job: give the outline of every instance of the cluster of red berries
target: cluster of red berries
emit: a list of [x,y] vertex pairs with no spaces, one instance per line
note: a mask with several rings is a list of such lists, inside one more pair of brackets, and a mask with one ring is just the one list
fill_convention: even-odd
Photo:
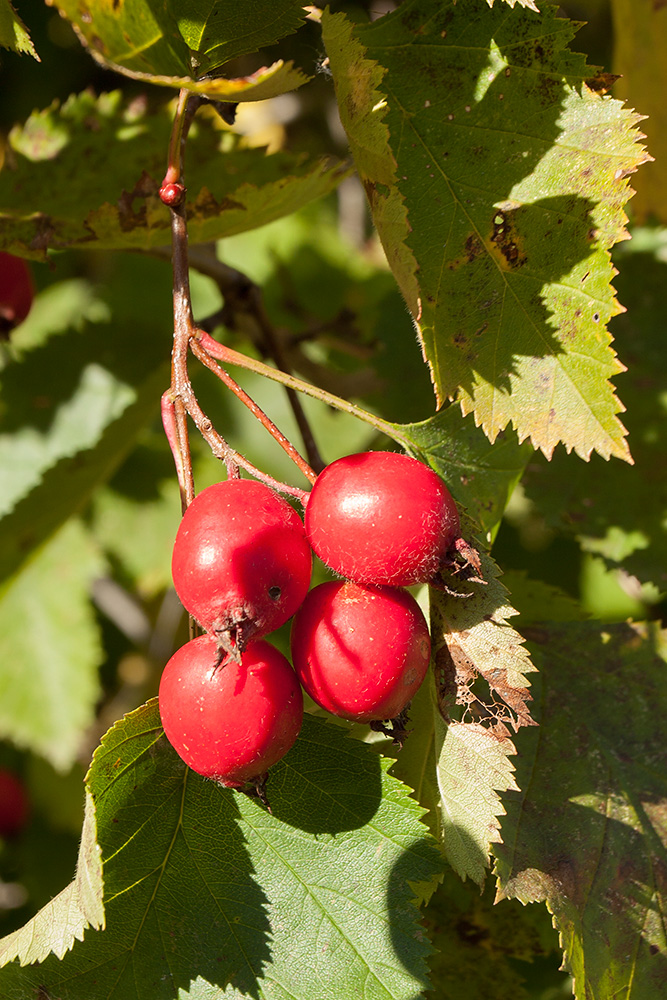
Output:
[[[203,490],[185,512],[175,540],[172,563],[173,583],[184,606],[207,633],[179,648],[165,668],[159,690],[160,714],[167,738],[185,762],[197,772],[233,788],[258,779],[293,746],[301,727],[303,708],[302,686],[318,705],[343,718],[364,723],[394,719],[405,709],[425,677],[430,657],[430,637],[424,614],[405,587],[435,578],[460,530],[458,512],[448,489],[432,470],[409,456],[385,452],[371,452],[342,458],[325,468],[315,482],[306,505],[304,524],[292,507],[267,486],[252,480],[231,479]],[[293,665],[263,637],[293,617],[291,644]],[[312,551],[345,580],[323,583],[310,590]]]

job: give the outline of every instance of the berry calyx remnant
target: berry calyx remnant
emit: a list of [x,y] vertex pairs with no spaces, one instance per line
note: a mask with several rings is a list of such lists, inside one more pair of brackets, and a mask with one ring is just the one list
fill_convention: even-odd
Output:
[[248,643],[238,662],[231,659],[220,663],[220,652],[214,636],[204,635],[188,642],[173,655],[163,671],[159,691],[159,710],[167,739],[186,764],[198,773],[229,787],[238,788],[258,778],[286,754],[297,738],[303,719],[303,695],[296,676],[287,659],[272,645],[262,640]]
[[184,200],[186,192],[184,185],[178,182],[168,182],[162,184],[159,190],[159,196],[161,200],[166,206],[174,208],[180,205]]
[[24,827],[27,821],[29,809],[29,804],[27,795],[23,785],[15,774],[5,768],[0,768],[0,837],[9,838],[16,836]]
[[363,587],[350,581],[335,581],[319,585],[310,591],[292,624],[291,645],[294,668],[304,688],[313,700],[332,714],[357,722],[392,719],[399,715],[413,697],[426,675],[430,657],[430,637],[427,623],[416,601],[407,591],[385,587]]
[[406,455],[392,452],[368,452],[350,455],[333,462],[320,473],[312,489],[305,511],[306,532],[316,554],[335,572],[358,583],[401,587],[431,580],[436,576],[445,559],[447,551],[460,533],[459,515],[454,500],[440,477],[426,465]]
[[308,590],[312,566],[312,554],[301,519],[294,509],[266,485],[253,480],[231,479],[205,488],[185,511],[176,536],[172,559],[172,570],[174,586],[183,605],[205,630],[215,634],[222,648],[242,650],[251,638],[258,638],[276,629],[290,618],[301,604]]
[[5,336],[15,327],[25,320],[31,308],[34,297],[34,284],[29,265],[25,260],[8,253],[0,252],[0,334]]

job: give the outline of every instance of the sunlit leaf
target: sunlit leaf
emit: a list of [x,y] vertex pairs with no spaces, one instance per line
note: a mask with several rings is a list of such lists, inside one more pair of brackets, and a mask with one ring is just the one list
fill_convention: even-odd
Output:
[[631,193],[627,178],[646,158],[635,127],[639,117],[598,92],[604,81],[592,78],[583,58],[568,51],[574,28],[547,6],[542,14],[498,4],[491,9],[477,1],[407,0],[395,12],[368,24],[355,25],[342,14],[323,16],[323,28],[342,118],[387,256],[419,329],[439,400],[457,399],[464,414],[472,413],[492,442],[509,423],[549,456],[559,441],[586,459],[592,451],[628,459],[629,455],[610,378],[624,369],[611,349],[606,323],[619,309],[611,284],[610,246],[626,237],[623,207]]
[[0,736],[44,756],[56,767],[64,770],[71,766],[79,750],[84,733],[93,720],[95,704],[99,696],[98,667],[103,655],[98,629],[89,599],[91,581],[101,572],[102,564],[98,553],[80,524],[71,521],[15,575],[4,581],[0,589]]
[[[169,350],[171,325],[169,268],[159,262],[135,259],[121,262],[106,292],[114,304],[88,324],[80,316],[77,326],[61,328],[67,317],[67,296],[44,294],[54,309],[47,320],[40,309],[34,320],[44,325],[32,344],[2,371],[3,406],[0,439],[0,580],[13,573],[48,536],[83,507],[95,488],[111,476],[148,422],[159,416],[159,397],[169,381]],[[23,342],[30,341],[32,315],[25,324]],[[137,281],[141,284],[143,296],[136,295]],[[66,311],[56,312],[56,303]]]
[[479,885],[483,885],[490,862],[490,845],[501,839],[499,818],[505,813],[498,792],[516,788],[513,777],[514,768],[509,758],[516,752],[513,743],[506,737],[492,733],[489,729],[475,723],[445,722],[439,708],[433,679],[429,677],[411,704],[410,715],[411,733],[392,771],[413,788],[420,803],[429,809],[428,820],[434,834],[442,841],[445,854],[452,867],[461,878],[469,877]]
[[42,961],[53,953],[59,958],[72,948],[75,940],[83,940],[84,932],[87,928],[104,928],[103,883],[99,848],[96,838],[95,807],[91,795],[86,793],[86,808],[75,878],[24,927],[0,940],[0,967],[17,958],[25,965]]
[[[439,696],[444,712],[456,705],[464,707],[464,719],[482,722],[500,737],[508,736],[510,728],[517,731],[523,726],[534,725],[528,706],[531,697],[527,675],[535,670],[521,635],[508,623],[508,619],[519,613],[512,606],[506,589],[499,579],[500,571],[489,554],[479,551],[482,583],[474,578],[460,579],[453,574],[449,581],[456,589],[453,594],[432,590],[431,611],[431,626]],[[467,518],[462,518],[463,537],[470,537],[472,527]]]
[[439,853],[419,819],[422,811],[399,782],[386,773],[389,764],[367,746],[346,738],[340,730],[309,718],[294,749],[273,770],[267,787],[272,814],[254,799],[204,780],[185,767],[163,738],[155,701],[117,723],[96,752],[88,781],[95,803],[104,882],[105,931],[89,931],[60,962],[52,955],[36,966],[7,965],[0,973],[3,998],[17,1000],[38,987],[65,1000],[102,995],[124,1000],[147,997],[174,1000],[185,992],[212,998],[247,996],[312,1000],[314,987],[321,1000],[368,994],[388,1000],[412,1000],[426,984],[426,956],[430,950],[423,938],[415,902],[416,884],[431,892],[443,868]]
[[100,62],[130,76],[143,75],[199,78],[232,59],[271,44],[292,33],[302,24],[305,13],[299,0],[253,0],[252,10],[237,0],[164,0],[159,5],[145,0],[110,3],[106,0],[88,0],[85,9],[75,0],[48,0],[71,21],[81,39]]
[[0,46],[18,53],[25,53],[33,56],[36,60],[40,61],[26,26],[16,12],[10,0],[0,0]]

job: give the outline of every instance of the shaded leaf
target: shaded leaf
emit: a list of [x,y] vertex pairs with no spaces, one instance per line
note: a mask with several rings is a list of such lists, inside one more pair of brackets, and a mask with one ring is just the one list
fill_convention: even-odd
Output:
[[463,879],[469,877],[479,885],[483,885],[490,862],[490,845],[501,840],[499,818],[505,813],[498,792],[516,788],[512,774],[514,769],[508,757],[517,751],[507,737],[498,737],[482,726],[474,723],[445,722],[439,709],[433,679],[430,675],[410,706],[410,734],[393,769],[394,773],[413,788],[419,802],[429,810],[428,821],[435,836],[442,841],[445,854],[454,871]]
[[611,348],[606,323],[619,309],[611,285],[610,246],[626,237],[623,205],[631,195],[627,177],[647,156],[637,141],[637,115],[598,93],[583,58],[567,52],[574,28],[547,7],[543,14],[477,3],[410,0],[370,25],[354,25],[341,14],[323,17],[324,33],[343,123],[391,266],[419,328],[439,400],[457,399],[464,414],[472,412],[492,442],[508,422],[549,456],[559,440],[586,459],[594,448],[605,456],[630,457],[617,413],[622,409],[608,380],[622,369]]
[[59,315],[51,316],[51,330],[59,335],[44,339],[8,365],[2,376],[3,407],[0,443],[0,494],[3,500],[0,524],[0,580],[13,573],[37,546],[85,504],[94,489],[109,477],[133,445],[144,426],[159,414],[159,398],[169,382],[169,357],[171,322],[169,268],[154,261],[133,259],[121,261],[107,292],[114,303],[111,323],[80,324],[82,328],[61,332]]
[[667,790],[664,740],[666,635],[654,626],[623,625],[603,626],[593,622],[537,626],[528,632],[541,673],[535,689],[540,727],[518,737],[517,780],[522,792],[505,794],[504,843],[495,848],[500,897],[516,897],[523,901],[546,900],[558,927],[578,998],[623,996],[631,1000],[653,1000],[667,990],[667,943],[664,918],[667,863]]
[[0,0],[0,46],[18,53],[25,53],[31,55],[39,62],[39,57],[35,49],[26,26],[16,12],[9,0]]
[[492,446],[470,417],[463,418],[458,407],[450,407],[421,423],[397,426],[410,452],[432,466],[445,481],[457,501],[463,504],[484,530],[489,541],[498,525],[508,501],[533,451],[529,443],[519,444],[515,433],[509,430],[501,433]]
[[70,522],[16,574],[4,582],[0,590],[0,736],[46,757],[55,767],[64,770],[71,766],[79,750],[84,732],[93,721],[95,704],[99,695],[97,668],[103,657],[96,621],[89,600],[89,586],[102,569],[99,556],[79,522]]
[[146,0],[136,0],[132,3],[109,3],[104,0],[88,0],[85,9],[75,0],[50,0],[72,23],[80,38],[98,61],[131,77],[140,74],[198,78],[232,59],[271,44],[296,31],[306,15],[299,0],[253,0],[252,18],[244,6],[232,0],[167,0],[158,5]]
[[667,587],[667,468],[664,457],[667,446],[667,415],[663,373],[667,365],[667,346],[664,335],[664,317],[667,311],[667,266],[659,251],[657,257],[641,251],[641,233],[628,246],[629,251],[619,257],[620,274],[617,280],[620,295],[628,307],[627,313],[614,322],[614,333],[630,368],[623,380],[623,392],[628,404],[627,422],[635,462],[635,466],[617,468],[594,457],[587,467],[573,461],[559,450],[549,464],[537,459],[529,463],[524,483],[527,494],[550,525],[575,536],[586,551],[604,557],[608,564],[621,567],[644,582],[653,582],[663,592]]
[[516,607],[520,616],[520,626],[544,622],[566,622],[586,620],[590,617],[576,600],[560,588],[540,580],[531,579],[524,571],[506,570],[502,578],[512,596],[512,602]]
[[174,998],[187,992],[212,997],[313,998],[313,986],[322,1000],[363,995],[411,1000],[425,984],[427,946],[419,926],[413,884],[433,886],[442,869],[439,854],[419,820],[421,809],[385,771],[390,764],[364,745],[348,739],[339,730],[307,717],[297,745],[272,771],[268,786],[272,815],[251,798],[208,782],[187,769],[163,738],[155,700],[125,718],[108,733],[95,754],[88,781],[95,802],[104,881],[105,931],[91,932],[60,963],[52,955],[36,967],[5,966],[0,975],[3,996],[16,1000],[38,986],[66,1000],[101,995],[125,1000]]
[[[505,900],[494,906],[492,882],[482,892],[470,882],[463,882],[452,872],[447,872],[425,911],[424,923],[436,950],[430,961],[432,980],[437,986],[426,995],[437,1000],[543,1000],[568,996],[566,975],[558,970],[560,955],[557,936],[546,908],[542,905],[524,906],[515,900]],[[530,978],[535,985],[530,989],[522,980]],[[539,968],[533,974],[533,964],[537,961]]]
[[[30,116],[24,126],[16,126],[10,134],[11,152],[0,175],[1,248],[26,256],[43,257],[46,249],[83,246],[87,249],[146,249],[171,245],[170,213],[157,196],[165,168],[164,158],[171,129],[171,116],[167,107],[151,112],[142,100],[127,103],[118,91],[96,97],[87,91]],[[207,242],[262,225],[330,192],[349,170],[345,164],[328,158],[314,160],[305,155],[279,152],[268,156],[255,149],[239,149],[236,137],[216,130],[206,118],[198,118],[189,136],[187,172],[189,242]],[[88,166],[84,174],[80,168],[82,160]]]

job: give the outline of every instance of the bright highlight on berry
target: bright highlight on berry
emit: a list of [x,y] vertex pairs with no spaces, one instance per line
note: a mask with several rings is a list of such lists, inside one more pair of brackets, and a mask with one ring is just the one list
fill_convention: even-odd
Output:
[[262,640],[250,643],[242,653],[240,662],[222,660],[215,636],[205,635],[188,642],[173,655],[162,673],[159,694],[159,705],[162,723],[168,740],[185,763],[198,773],[229,787],[241,787],[247,782],[261,778],[269,768],[285,755],[295,741],[301,728],[303,713],[303,697],[297,678],[288,661],[275,647]]
[[346,578],[369,585],[407,586],[433,579],[438,572],[449,548],[460,533],[459,515],[454,500],[439,476],[424,464],[404,454],[385,452],[369,452],[341,458],[325,468],[315,482],[306,508],[305,521],[307,535],[316,554],[333,570]]
[[184,606],[206,631],[214,633],[225,648],[242,647],[251,639],[265,635],[284,624],[299,607],[309,588],[312,564],[312,556],[301,519],[293,508],[266,485],[252,480],[234,479],[215,484],[202,491],[187,509],[180,524],[173,549],[172,570],[174,586]]

